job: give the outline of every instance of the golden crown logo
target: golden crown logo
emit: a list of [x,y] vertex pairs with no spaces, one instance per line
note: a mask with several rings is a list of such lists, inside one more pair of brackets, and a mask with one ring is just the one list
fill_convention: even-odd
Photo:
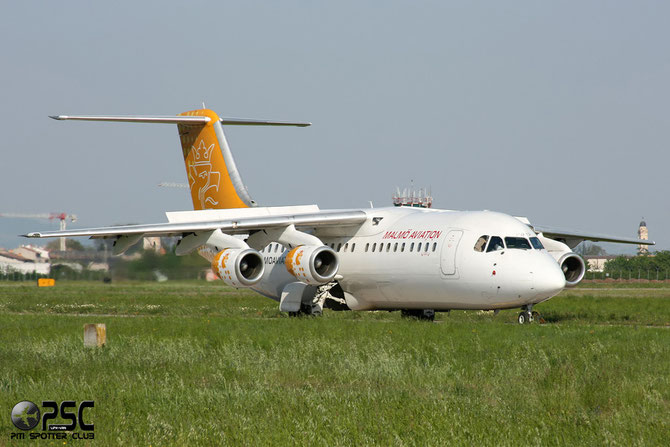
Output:
[[198,147],[192,146],[193,159],[196,164],[210,163],[213,150],[215,145],[213,143],[208,147],[205,146],[204,140],[201,140]]

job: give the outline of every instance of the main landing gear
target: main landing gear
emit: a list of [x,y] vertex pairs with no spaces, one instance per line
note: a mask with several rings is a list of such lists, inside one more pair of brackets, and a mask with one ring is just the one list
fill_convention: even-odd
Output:
[[434,321],[435,315],[435,311],[432,309],[404,309],[400,311],[403,318],[415,318],[421,320],[430,321]]
[[522,325],[531,323],[535,321],[540,323],[544,323],[545,321],[537,311],[532,311],[532,304],[522,306],[522,312],[518,316],[518,320],[517,318],[518,323]]
[[322,316],[323,306],[319,303],[301,303],[300,310],[295,312],[288,312],[289,317],[310,316],[318,317]]

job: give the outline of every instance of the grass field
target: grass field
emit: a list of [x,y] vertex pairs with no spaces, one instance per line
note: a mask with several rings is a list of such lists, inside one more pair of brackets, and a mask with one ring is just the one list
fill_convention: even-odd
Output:
[[[251,293],[202,282],[130,283],[105,284],[60,282],[54,289],[38,289],[32,284],[0,283],[0,445],[10,444],[10,433],[17,432],[9,419],[12,406],[22,400],[95,400],[95,408],[87,411],[95,427],[95,441],[67,440],[67,444],[93,445],[667,445],[670,438],[670,287],[634,287],[585,284],[536,307],[548,323],[520,326],[514,323],[518,311],[440,313],[434,323],[402,320],[398,313],[326,312],[322,318],[289,318],[279,313],[274,302]],[[102,349],[84,349],[82,341],[83,323],[106,323],[109,345]],[[62,440],[42,443],[62,446]]]

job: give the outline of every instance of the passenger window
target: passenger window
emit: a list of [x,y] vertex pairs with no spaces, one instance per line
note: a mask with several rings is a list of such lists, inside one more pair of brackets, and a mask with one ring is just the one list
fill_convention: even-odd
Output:
[[432,251],[435,252],[437,247],[437,243],[433,243],[433,246]]
[[342,243],[339,243],[337,247],[337,252],[341,252],[340,251],[342,247]]
[[425,245],[425,252],[428,252],[429,248],[429,245],[431,244],[427,243]]
[[344,248],[344,252],[347,252],[348,247],[348,243],[345,243]]
[[335,248],[335,243],[331,243],[330,245],[332,250],[333,249]]
[[383,248],[384,244],[382,243],[380,243],[379,246],[379,252],[382,252],[383,250]]
[[373,243],[372,250],[372,252],[375,252],[376,250],[376,243]]
[[410,246],[410,252],[413,252],[414,248],[414,243],[411,243]]
[[390,251],[391,243],[387,243],[386,250],[388,252]]
[[393,251],[396,252],[397,252],[398,247],[398,243],[396,243],[395,242]]
[[405,245],[407,244],[403,243],[402,242],[401,248],[401,252],[404,252],[405,248]]
[[539,238],[535,237],[531,237],[530,240],[531,243],[534,248],[540,250],[544,249],[544,247]]
[[488,245],[487,252],[491,252],[500,250],[504,250],[504,246],[503,242],[501,238],[497,236],[491,236],[490,241]]
[[275,248],[275,252],[278,252],[279,250],[280,244],[277,244]]
[[484,235],[479,237],[479,238],[475,244],[474,249],[474,251],[479,252],[483,252],[485,247],[488,240],[488,235]]
[[417,252],[421,252],[422,244],[423,243],[418,243],[417,248]]
[[353,253],[355,249],[355,243],[353,243],[351,247],[351,252]]
[[367,243],[366,242],[365,251],[366,252],[368,252],[369,246],[371,244]]
[[505,237],[505,243],[508,249],[517,249],[530,250],[531,246],[527,239],[523,237]]

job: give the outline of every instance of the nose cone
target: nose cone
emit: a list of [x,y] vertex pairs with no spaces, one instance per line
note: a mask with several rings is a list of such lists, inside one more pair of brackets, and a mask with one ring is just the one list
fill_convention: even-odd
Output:
[[566,286],[566,282],[564,274],[556,261],[549,255],[547,255],[542,262],[538,262],[538,267],[535,273],[535,288],[540,298],[550,298],[561,292]]

